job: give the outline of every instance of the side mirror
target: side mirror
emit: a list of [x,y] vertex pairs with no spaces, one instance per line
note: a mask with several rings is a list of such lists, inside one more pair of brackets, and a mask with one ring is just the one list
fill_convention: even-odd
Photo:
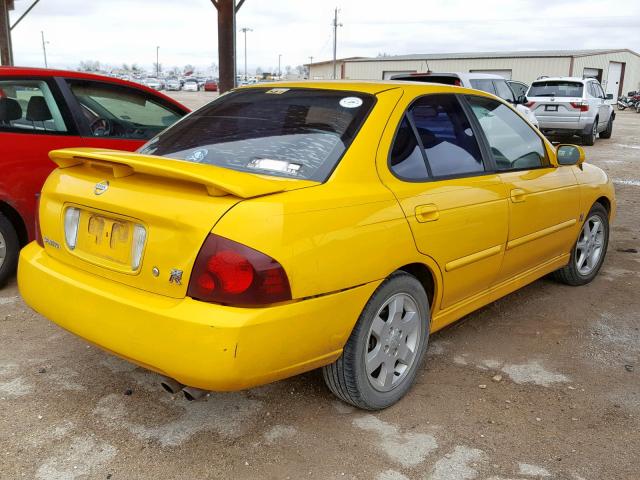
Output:
[[527,103],[528,101],[526,96],[524,95],[519,95],[516,100],[516,104],[520,104],[523,105]]
[[607,94],[606,95],[606,100],[612,100],[614,98],[613,95],[614,94],[609,93]]
[[583,148],[579,146],[575,145],[567,144],[562,144],[557,146],[556,151],[557,156],[558,164],[566,166],[569,165],[574,165],[581,166],[585,159],[585,153]]

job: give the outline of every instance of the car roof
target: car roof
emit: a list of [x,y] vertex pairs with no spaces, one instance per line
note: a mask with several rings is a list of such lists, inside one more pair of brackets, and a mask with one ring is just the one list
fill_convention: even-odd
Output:
[[575,82],[584,83],[588,81],[597,81],[597,79],[593,78],[572,77],[566,76],[568,77],[547,77],[539,78],[532,82],[532,83],[548,81],[570,81]]
[[506,80],[505,78],[499,75],[495,74],[482,73],[468,72],[415,72],[417,73],[398,74],[394,76],[401,77],[432,77],[430,76],[439,77],[437,76],[447,77],[458,78],[462,80],[481,79],[493,79]]
[[154,90],[142,84],[104,75],[68,70],[27,67],[18,67],[0,66],[0,78],[7,76],[51,77],[60,77],[98,81],[140,89],[157,97],[162,98],[168,102],[178,107],[185,112],[189,112],[190,109],[168,96]]

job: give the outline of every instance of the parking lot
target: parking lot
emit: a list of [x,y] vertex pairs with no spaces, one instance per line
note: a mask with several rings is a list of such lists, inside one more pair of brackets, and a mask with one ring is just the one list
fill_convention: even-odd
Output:
[[[640,114],[618,111],[612,138],[585,148],[588,161],[601,167],[615,180],[619,213],[613,224],[607,259],[599,276],[589,285],[575,289],[544,278],[488,306],[431,337],[427,361],[412,391],[399,403],[383,412],[367,413],[338,402],[326,388],[318,371],[249,391],[211,395],[194,403],[162,391],[157,375],[118,359],[59,328],[28,308],[20,298],[15,279],[0,294],[0,479],[99,479],[174,478],[179,479],[248,478],[492,480],[559,479],[577,480],[638,479],[640,439],[640,240]],[[216,97],[213,93],[176,92],[175,97],[193,109]]]

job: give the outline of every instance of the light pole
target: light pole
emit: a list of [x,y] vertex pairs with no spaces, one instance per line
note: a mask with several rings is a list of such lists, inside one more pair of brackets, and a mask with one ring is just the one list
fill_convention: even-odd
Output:
[[281,60],[282,54],[279,54],[278,57],[278,78],[280,81],[281,73]]
[[313,61],[314,56],[311,56],[309,57],[310,61],[308,71],[308,79],[311,79],[311,68]]
[[45,68],[48,68],[47,55],[46,48],[46,44],[48,43],[50,43],[45,41],[44,34],[42,30],[41,33],[42,43],[44,59]]
[[337,55],[337,35],[338,27],[344,26],[338,22],[338,8],[335,8],[334,14],[333,27],[334,32],[333,45],[333,79],[335,80],[337,77],[337,61],[336,57]]
[[247,32],[250,32],[254,30],[245,27],[240,30],[243,32],[244,36],[244,78],[245,82],[246,82],[248,78],[247,69]]
[[156,49],[156,76],[159,80],[159,67],[160,69],[159,62],[159,46],[157,46]]

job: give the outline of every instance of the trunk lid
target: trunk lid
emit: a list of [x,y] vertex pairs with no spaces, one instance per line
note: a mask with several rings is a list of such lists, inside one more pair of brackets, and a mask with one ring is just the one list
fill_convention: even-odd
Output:
[[175,298],[183,298],[186,294],[190,273],[201,246],[217,221],[233,206],[244,199],[317,185],[311,181],[262,176],[218,167],[125,152],[91,149],[64,149],[50,152],[50,157],[59,166],[45,183],[40,200],[40,226],[47,253],[58,260],[88,272],[143,290]]
[[527,97],[528,102],[527,106],[532,110],[536,117],[560,117],[570,119],[579,120],[582,112],[579,107],[574,106],[582,104],[583,99],[576,97],[557,97],[542,96],[538,97]]

